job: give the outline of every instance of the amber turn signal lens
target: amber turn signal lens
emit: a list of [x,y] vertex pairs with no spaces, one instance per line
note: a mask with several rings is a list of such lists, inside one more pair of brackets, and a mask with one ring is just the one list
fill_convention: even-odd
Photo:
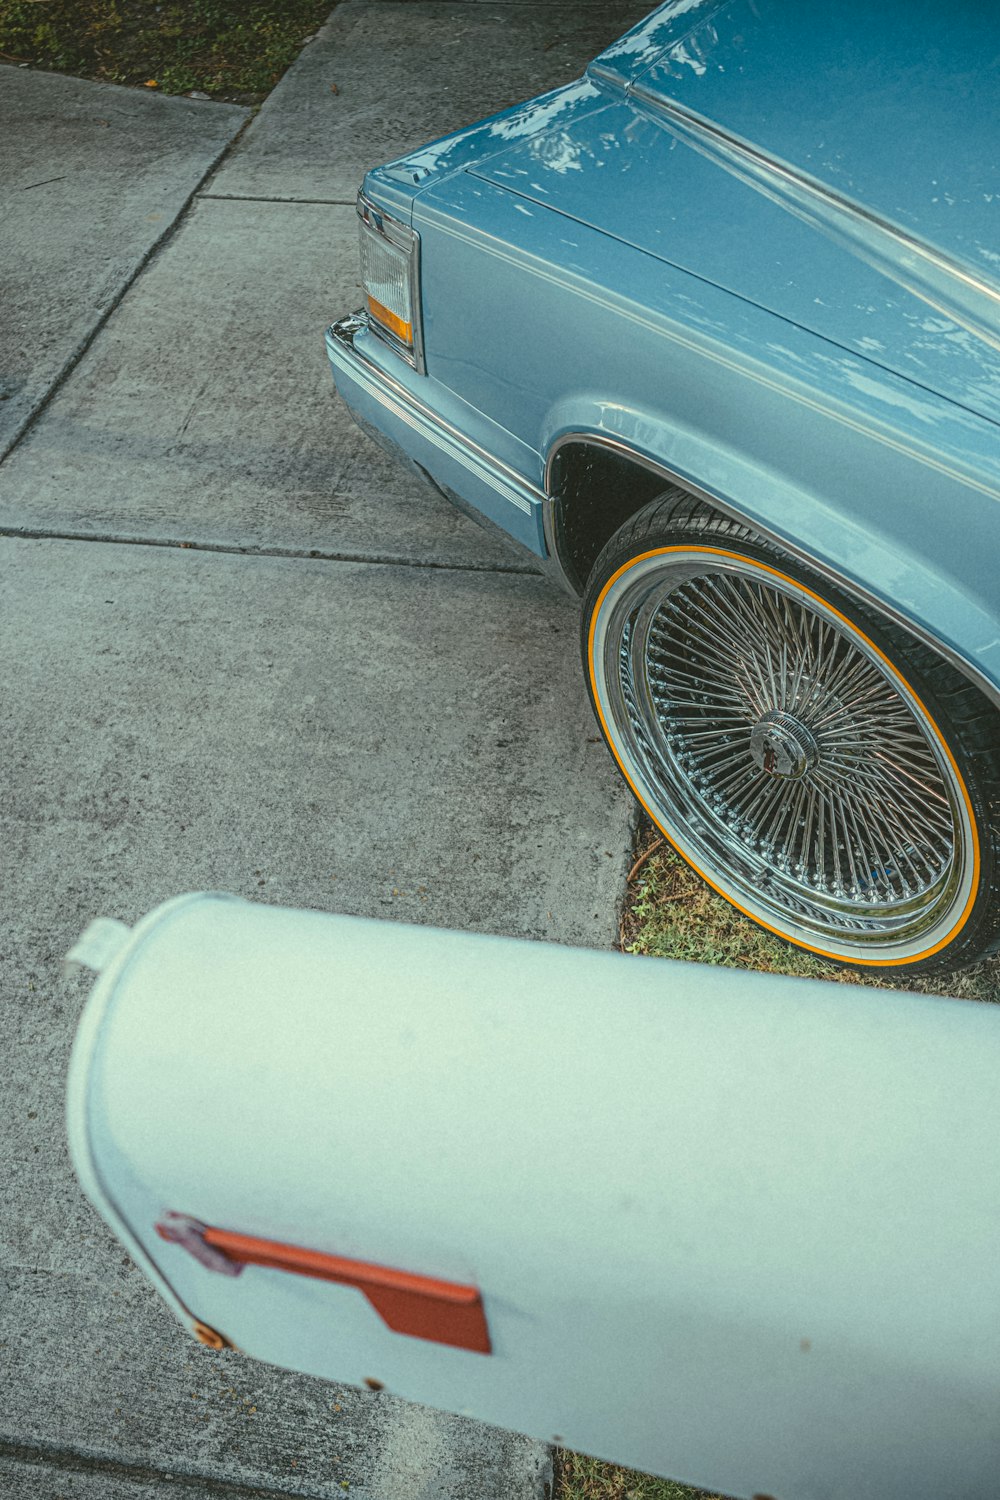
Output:
[[412,323],[404,320],[385,306],[369,294],[365,297],[368,313],[396,336],[401,342],[413,346],[413,330]]

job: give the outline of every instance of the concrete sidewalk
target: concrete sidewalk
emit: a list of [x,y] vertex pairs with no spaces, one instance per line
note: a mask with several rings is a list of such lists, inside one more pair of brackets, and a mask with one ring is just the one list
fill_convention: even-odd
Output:
[[[47,221],[15,215],[0,251],[2,280],[24,277],[23,318],[0,331],[3,365],[19,382],[0,479],[0,588],[6,681],[0,712],[9,769],[0,794],[6,902],[1,948],[10,1058],[0,1089],[5,1168],[0,1284],[0,1493],[116,1500],[163,1491],[179,1496],[357,1495],[364,1500],[543,1500],[550,1462],[544,1446],[373,1393],[327,1385],[189,1343],[81,1197],[66,1159],[62,1113],[66,1058],[86,988],[59,982],[60,957],[94,914],[134,919],[169,894],[208,886],[271,902],[605,946],[612,943],[632,815],[587,707],[577,659],[576,609],[472,524],[414,485],[358,434],[333,395],[321,339],[325,323],[358,304],[353,194],[365,166],[566,78],[643,11],[641,5],[486,5],[477,0],[346,0],[210,179],[204,173],[243,124],[242,112],[2,69],[0,100],[21,89],[25,120],[50,119],[31,150],[34,173],[64,183],[58,264],[32,249]],[[143,165],[88,143],[119,110]],[[0,160],[21,186],[28,153],[18,147]],[[67,172],[77,142],[97,166]],[[63,300],[46,312],[50,277]]]
[[0,458],[7,451],[62,377],[85,349],[153,249],[166,234],[215,163],[249,117],[249,110],[227,105],[206,110],[195,102],[0,65],[0,191],[2,195],[2,325],[0,329]]

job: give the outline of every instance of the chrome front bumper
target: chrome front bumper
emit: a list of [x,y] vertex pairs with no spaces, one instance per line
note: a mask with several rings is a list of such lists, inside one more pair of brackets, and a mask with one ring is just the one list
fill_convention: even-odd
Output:
[[[544,530],[545,494],[458,426],[459,404],[452,394],[405,369],[398,380],[371,357],[364,345],[373,344],[372,355],[381,350],[363,312],[357,312],[333,324],[326,333],[326,344],[336,386],[358,424],[376,440],[431,479],[453,501],[494,526],[541,561],[547,554]],[[433,397],[440,398],[440,410],[415,394],[403,380],[408,376],[419,381]]]

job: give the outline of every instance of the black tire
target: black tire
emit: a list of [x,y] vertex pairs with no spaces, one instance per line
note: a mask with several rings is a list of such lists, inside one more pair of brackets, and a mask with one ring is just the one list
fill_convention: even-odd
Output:
[[689,864],[739,910],[783,939],[839,964],[904,976],[961,968],[1000,946],[1000,718],[977,689],[928,647],[742,524],[673,489],[644,507],[613,536],[593,566],[584,598],[581,644],[591,701],[611,753],[645,811]]

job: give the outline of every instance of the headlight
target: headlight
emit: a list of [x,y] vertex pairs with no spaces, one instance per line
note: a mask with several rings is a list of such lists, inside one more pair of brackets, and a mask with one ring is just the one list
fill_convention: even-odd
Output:
[[419,292],[419,236],[410,228],[375,206],[360,192],[357,207],[360,223],[360,255],[367,313],[373,330],[420,373],[424,371]]

